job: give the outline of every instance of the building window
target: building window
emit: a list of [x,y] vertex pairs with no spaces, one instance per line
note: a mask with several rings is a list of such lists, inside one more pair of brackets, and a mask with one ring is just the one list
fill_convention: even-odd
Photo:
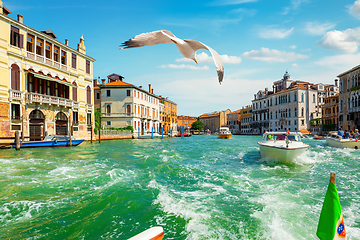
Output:
[[71,63],[72,68],[76,69],[76,65],[77,67],[76,63],[77,59],[76,54],[72,53],[72,65]]
[[10,39],[10,44],[17,47],[22,48],[23,48],[23,35],[19,33],[19,29],[13,26],[11,26]]
[[304,124],[304,120],[301,120],[301,124],[303,127]]
[[88,60],[86,60],[86,73],[89,74],[90,74],[90,61]]
[[11,67],[11,89],[20,91],[20,70],[18,65],[14,64],[12,64]]
[[92,115],[93,114],[89,113],[87,115],[87,125],[92,125]]
[[66,61],[66,52],[65,51],[61,51],[61,64],[66,65],[67,64]]
[[313,103],[315,103],[315,94],[313,94]]
[[101,97],[100,92],[97,92],[96,95],[96,99],[99,100],[100,100],[100,95]]
[[[72,87],[72,95],[73,93],[72,99],[73,101],[77,101],[77,87]],[[74,83],[73,81],[73,85],[77,86],[75,81]]]
[[109,97],[111,96],[111,92],[110,91],[112,90],[106,90],[106,96]]
[[106,114],[108,115],[109,114],[110,116],[111,110],[111,105],[107,105],[106,108]]
[[73,112],[73,124],[77,125],[79,123],[78,118],[78,112]]
[[59,62],[60,58],[59,60],[59,47],[55,46],[54,47],[54,61]]
[[12,110],[11,118],[14,120],[20,120],[20,105],[18,104],[11,104]]
[[304,115],[304,108],[302,108],[301,111],[301,117],[305,116]]
[[27,37],[27,51],[32,52],[34,52],[34,37],[28,34]]
[[37,37],[36,44],[36,53],[37,55],[41,55],[42,57],[43,53],[43,40],[38,38]]
[[304,94],[302,92],[301,97],[301,102],[304,102]]
[[107,121],[107,126],[111,126],[111,121]]
[[86,89],[87,97],[87,104],[91,104],[91,89],[88,85]]
[[52,48],[50,43],[46,42],[45,47],[45,54],[46,58],[51,59],[51,48]]
[[130,90],[127,90],[127,96],[130,96]]

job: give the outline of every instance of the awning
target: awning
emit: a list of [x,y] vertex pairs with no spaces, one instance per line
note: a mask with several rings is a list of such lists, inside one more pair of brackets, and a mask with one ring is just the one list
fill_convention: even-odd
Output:
[[28,71],[28,73],[30,73],[34,75],[35,77],[51,81],[57,82],[64,85],[72,87],[78,87],[76,86],[71,83],[64,81],[51,77],[40,74],[33,72]]
[[300,133],[305,134],[312,134],[307,130],[299,130]]

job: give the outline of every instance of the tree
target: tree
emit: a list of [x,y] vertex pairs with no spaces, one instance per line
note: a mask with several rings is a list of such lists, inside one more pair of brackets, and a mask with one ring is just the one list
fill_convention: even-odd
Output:
[[98,107],[95,111],[95,126],[94,131],[96,135],[98,132],[98,128],[99,130],[101,126],[101,122],[102,116],[101,109],[99,108]]
[[202,131],[204,129],[204,125],[198,118],[198,120],[192,123],[191,128],[191,129],[196,130]]

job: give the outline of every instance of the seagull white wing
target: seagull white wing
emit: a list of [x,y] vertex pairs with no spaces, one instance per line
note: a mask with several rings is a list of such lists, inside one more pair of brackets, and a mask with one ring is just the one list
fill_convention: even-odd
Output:
[[210,51],[216,67],[219,83],[221,84],[224,74],[224,69],[222,60],[219,54],[214,50],[208,46],[198,41],[194,40],[183,40],[190,45],[190,47],[196,51],[199,49],[206,49]]
[[[169,31],[165,30],[161,30],[152,32],[146,33],[144,33],[140,34],[129,40],[122,43],[121,47],[123,47],[123,49],[130,48],[140,47],[165,43],[172,43],[173,41],[167,36],[168,35],[173,37],[175,37],[175,35]],[[167,35],[163,34],[162,32],[166,33]]]

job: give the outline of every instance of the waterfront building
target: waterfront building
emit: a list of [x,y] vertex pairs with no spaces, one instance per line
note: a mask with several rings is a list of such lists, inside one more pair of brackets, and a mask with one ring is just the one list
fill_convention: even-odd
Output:
[[229,110],[228,108],[227,110],[208,113],[203,114],[199,116],[199,120],[203,122],[204,126],[204,130],[209,130],[213,133],[218,132],[221,126],[225,126],[227,123],[227,114],[231,112],[230,108]]
[[339,126],[345,129],[352,130],[356,129],[360,129],[360,65],[358,65],[342,73],[337,76],[340,81],[339,106]]
[[93,63],[95,59],[86,54],[85,40],[82,35],[76,49],[70,48],[69,43],[65,38],[65,43],[58,41],[56,35],[51,30],[45,31],[40,31],[24,24],[24,18],[19,13],[16,20],[8,16],[11,12],[5,8],[0,0],[0,48],[2,49],[0,59],[0,137],[13,137],[15,131],[20,130],[24,137],[33,140],[40,140],[41,136],[48,134],[67,135],[72,130],[73,137],[90,139],[93,123],[93,89],[92,85],[93,73]]
[[319,134],[321,131],[321,115],[322,113],[321,108],[324,103],[324,99],[329,96],[335,95],[338,91],[338,87],[335,85],[313,84],[308,82],[296,80],[290,80],[290,76],[287,71],[282,80],[275,81],[273,86],[274,92],[269,99],[270,111],[269,109],[270,127],[270,131],[283,131],[287,130],[292,131],[299,131],[304,133],[308,133],[308,131]]
[[140,86],[138,87],[132,84],[123,81],[124,77],[114,73],[107,77],[107,83],[103,80],[101,85],[98,85],[100,92],[102,118],[101,127],[106,128],[113,127],[117,128],[129,126],[132,126],[134,130],[134,135],[138,135],[139,130],[141,134],[149,133],[152,131],[158,131],[160,124],[159,104],[160,98],[154,94],[150,84],[149,85],[149,90],[147,91]]
[[187,116],[179,115],[181,116],[177,116],[177,121],[178,121],[177,125],[178,127],[178,131],[180,131],[180,128],[183,127],[184,127],[185,130],[189,131],[191,129],[192,123],[195,123],[193,122],[197,121],[197,117]]
[[339,109],[339,94],[338,94],[324,98],[324,103],[322,107],[322,130],[327,132],[330,131],[334,131],[338,129]]
[[231,112],[227,114],[227,126],[228,126],[230,131],[233,135],[238,134],[240,134],[240,129],[241,113],[240,115],[241,110],[236,110],[238,111]]
[[265,131],[269,131],[269,97],[274,93],[270,91],[268,91],[268,88],[265,88],[265,91],[260,90],[255,94],[254,95],[254,100],[252,100],[252,112],[253,116],[252,123],[251,129],[252,127],[253,134],[263,134]]
[[162,109],[161,120],[161,125],[163,128],[164,134],[170,134],[177,135],[177,104],[166,97],[159,96]]
[[241,127],[240,134],[249,135],[249,134],[253,134],[251,126],[252,126],[252,121],[253,117],[252,110],[252,105],[249,105],[242,108],[240,114],[241,114],[240,127]]

